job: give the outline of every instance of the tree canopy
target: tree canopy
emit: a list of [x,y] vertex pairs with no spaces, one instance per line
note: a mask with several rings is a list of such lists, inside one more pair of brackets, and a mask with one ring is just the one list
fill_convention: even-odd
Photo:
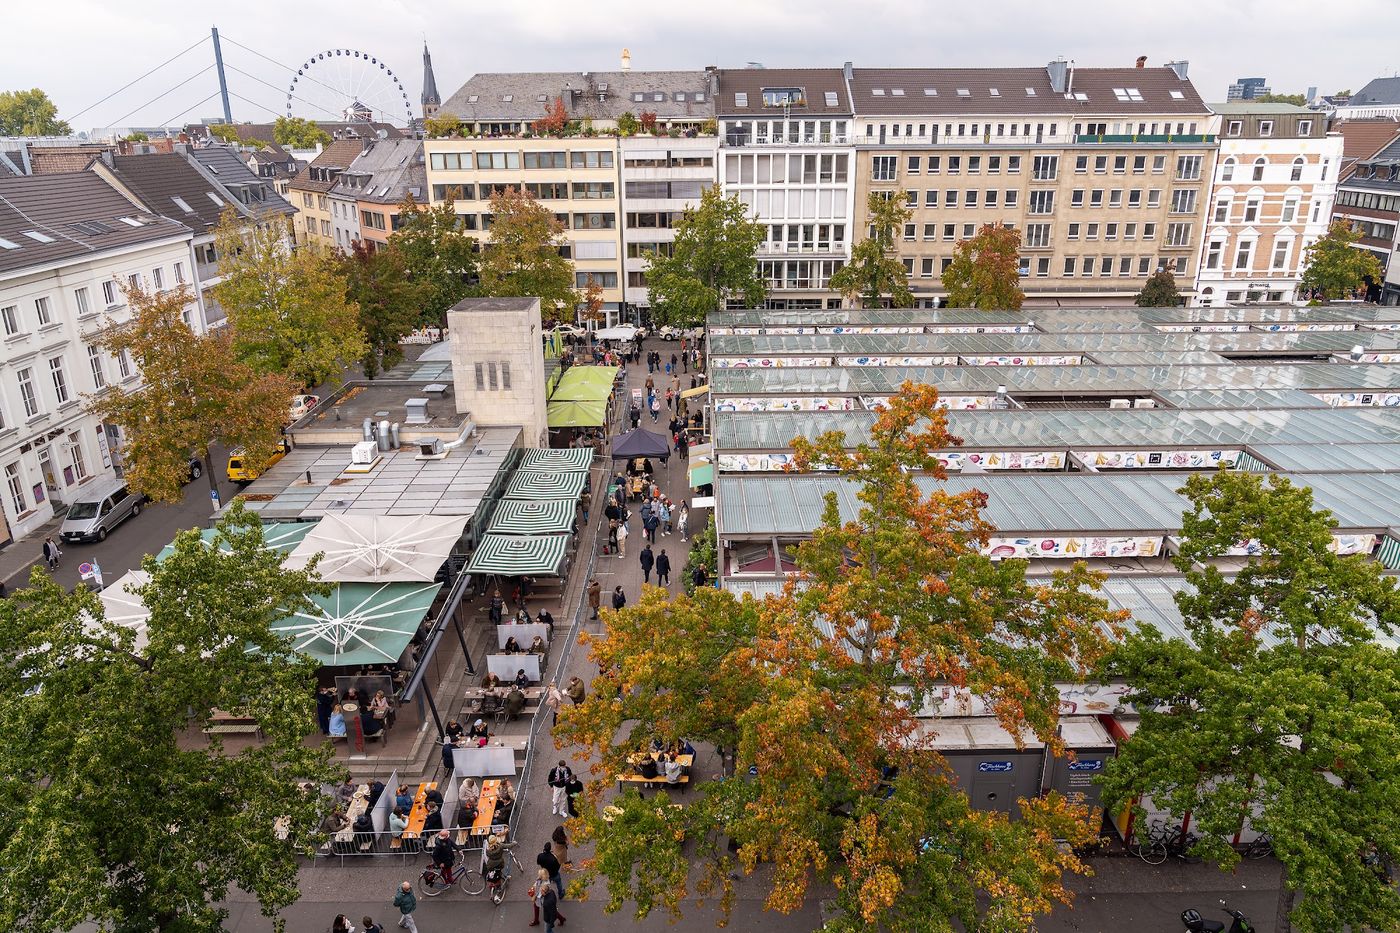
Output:
[[1134,300],[1135,304],[1140,307],[1177,307],[1182,302],[1172,272],[1164,268],[1157,271],[1150,276]]
[[[1223,472],[1190,477],[1182,491],[1191,502],[1175,564],[1191,587],[1176,596],[1189,639],[1168,638],[1148,626],[1128,636],[1112,656],[1109,670],[1133,686],[1129,699],[1141,715],[1139,729],[1110,762],[1103,785],[1109,801],[1127,802],[1142,794],[1178,819],[1189,812],[1192,830],[1202,838],[1195,851],[1228,870],[1240,860],[1231,843],[1244,825],[1270,834],[1289,889],[1302,896],[1290,919],[1303,933],[1400,928],[1400,895],[1363,860],[1374,852],[1392,864],[1400,857],[1400,809],[1394,805],[1400,775],[1400,659],[1393,648],[1377,643],[1377,631],[1394,636],[1400,623],[1400,594],[1381,566],[1359,555],[1334,554],[1331,515],[1314,509],[1311,490],[1275,476],[1266,485],[1260,474]],[[1220,557],[1237,552],[1244,542],[1253,556],[1228,578],[1215,564]]]
[[1299,287],[1307,291],[1316,291],[1326,300],[1350,298],[1355,290],[1363,286],[1368,279],[1373,282],[1379,280],[1383,271],[1379,260],[1373,252],[1356,246],[1364,237],[1360,231],[1352,229],[1347,221],[1339,219],[1332,222],[1326,235],[1309,245],[1305,251],[1305,266]]
[[755,257],[766,236],[766,228],[736,196],[725,199],[717,184],[704,190],[698,207],[686,208],[676,226],[670,255],[655,255],[649,260],[646,276],[652,315],[657,322],[688,326],[703,324],[706,313],[722,309],[730,298],[742,299],[748,307],[761,303],[767,291]]
[[408,275],[421,286],[420,302],[423,323],[446,328],[446,312],[460,300],[472,294],[478,271],[478,248],[476,240],[466,233],[451,199],[429,206],[420,205],[410,196],[399,206],[400,228],[390,235],[389,242],[403,257]]
[[184,286],[160,294],[129,288],[125,292],[132,319],[122,326],[105,331],[97,343],[107,354],[128,354],[145,380],[140,391],[124,392],[116,387],[89,397],[88,408],[105,421],[119,424],[126,438],[125,478],[132,489],[159,502],[181,502],[191,455],[201,459],[212,490],[217,488],[208,449],[212,443],[246,447],[249,462],[258,466],[270,459],[280,438],[294,384],[281,374],[259,374],[236,359],[226,333],[195,334],[182,318],[194,297]]
[[358,308],[360,325],[365,337],[365,350],[360,360],[363,372],[370,379],[401,362],[403,355],[400,340],[419,324],[424,295],[429,285],[410,277],[402,252],[393,244],[386,248],[372,250],[358,238],[340,260],[341,272],[347,282],[347,296]]
[[28,90],[0,91],[0,136],[68,136],[72,131],[68,123],[57,118],[58,109],[45,92],[37,87]]
[[1269,93],[1252,98],[1252,102],[1257,103],[1281,103],[1292,104],[1298,106],[1306,106],[1308,101],[1305,95],[1300,93],[1296,94],[1277,94]]
[[347,297],[347,286],[334,258],[311,247],[289,250],[284,229],[276,224],[254,225],[241,221],[230,209],[223,214],[215,240],[222,280],[213,288],[214,296],[227,313],[236,357],[258,373],[284,374],[303,387],[315,387],[364,355],[366,344],[355,302]]
[[1017,230],[990,223],[983,226],[974,238],[958,242],[950,267],[942,273],[942,282],[947,294],[948,305],[988,310],[1019,310],[1025,297],[1020,287],[1019,262],[1020,234]]
[[332,137],[314,121],[306,118],[287,116],[280,116],[274,121],[273,141],[280,145],[295,149],[314,149],[317,144],[326,145],[331,143]]
[[[24,933],[59,933],[89,922],[105,929],[175,931],[219,929],[228,912],[221,904],[234,886],[255,896],[269,918],[298,898],[298,851],[313,841],[327,805],[318,785],[344,774],[332,764],[329,743],[308,746],[303,740],[314,727],[314,662],[294,654],[268,626],[324,589],[307,572],[284,569],[279,552],[264,549],[260,521],[237,506],[218,523],[215,545],[205,545],[197,530],[181,531],[163,563],[147,555],[142,566],[152,577],[137,593],[152,613],[144,631],[106,619],[98,595],[82,587],[69,594],[36,568],[29,587],[0,602],[0,639],[7,647],[7,662],[0,666],[0,914],[0,927]],[[233,754],[214,737],[192,743],[217,709],[238,711],[256,719],[264,736],[257,745]],[[279,839],[274,825],[287,817],[289,840]]]
[[424,119],[424,131],[427,138],[438,138],[457,137],[463,135],[464,125],[460,118],[453,114],[446,112],[440,112]]
[[867,207],[872,235],[863,237],[852,250],[851,260],[830,278],[829,287],[850,302],[860,302],[859,307],[877,307],[887,301],[891,307],[912,307],[914,298],[908,284],[908,273],[901,261],[894,256],[894,245],[904,226],[913,217],[913,212],[907,205],[904,192],[870,192]]
[[577,297],[574,288],[574,265],[560,253],[566,243],[563,224],[531,195],[511,186],[490,199],[492,223],[480,263],[481,292],[489,297],[536,297],[540,299],[542,316],[545,321],[572,320]]
[[922,489],[914,473],[944,477],[934,452],[953,445],[935,389],[906,384],[876,420],[870,440],[849,451],[839,432],[794,444],[798,469],[834,468],[860,482],[860,514],[844,521],[830,495],[822,524],[798,553],[800,580],[761,602],[706,587],[670,600],[662,590],[645,586],[639,603],[606,616],[607,636],[589,642],[601,673],[585,703],[561,712],[557,736],[586,744],[605,774],[629,770],[626,759],[653,738],[710,742],[735,757],[727,777],[701,784],[682,809],[628,792],[600,814],[598,781],[582,817],[579,838],[597,841],[597,856],[585,876],[606,879],[611,911],[632,899],[642,917],[655,908],[678,914],[695,863],[700,869],[697,893],[731,903],[734,871],[770,867],[766,906],[786,913],[800,908],[814,883],[834,883],[841,914],[832,929],[951,930],[956,922],[975,930],[1024,931],[1036,916],[1069,899],[1062,875],[1084,867],[1054,840],[1080,841],[1091,834],[1086,810],[1056,795],[1020,802],[1022,819],[972,810],[931,743],[938,722],[915,714],[950,684],[983,696],[1014,735],[1026,727],[1057,748],[1058,680],[1084,676],[1108,647],[1103,631],[1118,618],[1093,591],[1099,581],[1080,564],[1044,583],[1027,583],[1024,561],[995,562],[982,554],[991,528],[982,518],[983,493]]

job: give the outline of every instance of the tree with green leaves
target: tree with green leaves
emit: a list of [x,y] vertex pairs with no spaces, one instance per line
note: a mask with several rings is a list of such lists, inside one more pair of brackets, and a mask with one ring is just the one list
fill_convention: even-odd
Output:
[[149,135],[143,132],[138,131],[128,134],[123,137],[123,141],[130,142],[145,142],[149,141]]
[[[0,864],[0,926],[13,932],[58,933],[89,923],[104,929],[171,932],[222,929],[232,888],[251,893],[269,918],[298,899],[300,857],[313,851],[329,801],[318,786],[343,776],[327,743],[307,744],[304,737],[313,730],[316,663],[297,654],[269,625],[310,604],[307,596],[327,591],[307,570],[286,570],[281,553],[264,547],[260,521],[236,504],[207,544],[196,530],[181,531],[166,559],[144,558],[149,580],[134,591],[151,614],[143,627],[107,619],[98,596],[83,586],[69,594],[36,568],[29,587],[0,602],[0,639],[7,647],[7,662],[0,666]],[[263,736],[257,744],[235,753],[214,737],[194,743],[217,710],[236,710],[258,721]],[[278,821],[286,823],[290,834],[279,838]]]
[[244,142],[236,125],[225,123],[217,123],[208,125],[208,131],[210,136],[228,143],[236,145]]
[[759,305],[768,293],[755,256],[766,235],[766,226],[752,216],[752,212],[737,196],[725,198],[716,184],[703,190],[699,205],[685,208],[678,222],[670,255],[652,255],[646,273],[652,316],[658,323],[685,326],[700,326],[709,312],[723,309],[730,299],[741,299],[749,308]]
[[302,117],[280,116],[275,121],[273,131],[273,141],[280,145],[295,149],[314,149],[317,144],[328,145],[332,142],[332,137],[314,121]]
[[1178,307],[1182,302],[1172,272],[1163,267],[1151,275],[1133,301],[1138,307]]
[[37,87],[28,90],[0,91],[0,136],[67,136],[73,131],[68,123],[57,118],[58,109],[45,92]]
[[631,111],[626,111],[617,119],[617,128],[619,135],[626,137],[634,136],[640,130],[641,125],[637,118]]
[[1306,106],[1308,102],[1304,94],[1277,94],[1269,93],[1252,98],[1248,103],[1279,103],[1292,104],[1296,106]]
[[1334,220],[1326,234],[1308,246],[1305,251],[1305,265],[1300,284],[1302,290],[1319,294],[1326,300],[1351,298],[1356,290],[1380,279],[1383,272],[1380,262],[1374,253],[1357,245],[1363,238],[1363,233],[1352,228],[1346,220]]
[[578,297],[574,289],[574,265],[560,250],[567,244],[563,226],[550,209],[541,204],[529,193],[514,187],[509,187],[490,198],[492,222],[480,264],[481,293],[491,297],[539,297],[543,321],[571,320]]
[[869,235],[862,238],[852,250],[851,260],[829,279],[829,289],[842,295],[845,300],[863,308],[878,307],[884,304],[897,308],[912,307],[914,299],[908,284],[908,272],[903,264],[895,255],[895,244],[904,226],[913,217],[913,211],[907,205],[904,192],[877,191],[869,193],[867,205]]
[[[1190,502],[1175,563],[1190,586],[1175,596],[1189,641],[1143,627],[1127,637],[1113,655],[1108,669],[1133,687],[1129,699],[1141,716],[1139,728],[1111,762],[1102,784],[1108,800],[1121,804],[1145,795],[1176,819],[1190,813],[1191,828],[1201,839],[1194,851],[1228,870],[1240,860],[1231,843],[1243,826],[1269,834],[1283,867],[1293,926],[1306,933],[1400,929],[1400,893],[1366,861],[1374,856],[1391,865],[1400,859],[1400,810],[1394,803],[1400,776],[1400,656],[1377,638],[1400,631],[1400,593],[1381,565],[1359,555],[1334,554],[1331,514],[1313,508],[1312,491],[1276,476],[1224,471],[1190,478],[1182,491]],[[1250,555],[1244,565],[1227,576],[1216,563],[1245,547]]]
[[394,246],[372,250],[361,240],[354,240],[350,249],[340,260],[341,272],[347,283],[347,295],[358,307],[360,324],[365,336],[365,351],[360,360],[364,375],[370,379],[400,362],[404,358],[400,341],[417,326],[421,318],[422,297],[426,286],[408,276],[406,263],[400,251]]
[[423,323],[445,329],[447,310],[474,292],[479,263],[478,242],[465,231],[451,198],[434,205],[420,206],[410,194],[399,207],[400,227],[389,236],[389,244],[403,256],[408,276],[422,287],[420,302]]
[[235,356],[258,373],[284,374],[304,388],[315,387],[364,356],[366,344],[358,306],[347,295],[347,284],[334,257],[311,247],[289,250],[285,228],[273,223],[255,225],[242,221],[230,209],[224,213],[214,239],[222,279],[213,289],[215,298],[228,314]]
[[195,334],[182,317],[194,297],[184,286],[161,294],[128,288],[125,294],[132,318],[122,326],[104,331],[97,344],[109,354],[125,354],[144,376],[140,390],[126,393],[115,386],[87,398],[88,408],[105,422],[119,424],[125,437],[125,480],[132,489],[158,502],[181,502],[192,455],[200,459],[212,492],[217,493],[216,475],[210,455],[211,444],[245,447],[247,462],[258,467],[270,460],[278,443],[295,385],[282,374],[259,374],[236,359],[227,333]]
[[639,917],[659,908],[677,916],[697,866],[699,894],[718,897],[726,911],[734,895],[733,874],[765,865],[766,907],[788,913],[801,907],[815,884],[833,884],[840,915],[826,929],[1022,931],[1069,895],[1062,877],[1085,867],[1056,841],[1089,838],[1088,810],[1056,795],[1020,802],[1021,820],[972,809],[932,742],[938,723],[915,715],[952,684],[981,696],[1012,734],[1028,729],[1059,751],[1057,681],[1084,678],[1109,646],[1103,632],[1119,619],[1093,591],[1100,580],[1080,563],[1041,584],[1026,581],[1026,561],[994,561],[984,555],[992,529],[981,516],[982,492],[949,493],[936,453],[955,445],[933,387],[906,384],[879,415],[866,441],[852,444],[838,431],[793,443],[798,470],[835,469],[858,483],[859,513],[842,518],[833,492],[813,538],[798,550],[799,579],[782,594],[757,601],[708,587],[680,597],[646,586],[637,604],[606,616],[607,636],[589,642],[601,673],[584,703],[561,712],[556,736],[584,744],[604,776],[632,770],[628,760],[654,737],[682,736],[722,748],[734,759],[724,778],[699,785],[682,809],[629,791],[599,811],[603,781],[596,781],[583,809],[577,838],[596,841],[598,854],[583,876],[607,881],[609,911],[635,901]]
[[424,130],[426,137],[430,139],[459,137],[463,135],[465,128],[461,119],[452,113],[440,112],[424,119]]
[[942,274],[942,283],[947,292],[947,304],[953,307],[975,308],[985,310],[1020,310],[1025,297],[1020,287],[1019,261],[1020,233],[1015,229],[990,223],[984,225],[973,239],[958,242],[950,267]]

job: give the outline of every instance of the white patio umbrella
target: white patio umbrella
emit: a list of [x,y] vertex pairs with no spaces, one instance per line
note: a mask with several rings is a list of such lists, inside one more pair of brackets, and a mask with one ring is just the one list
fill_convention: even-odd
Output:
[[432,582],[437,572],[461,537],[467,518],[460,516],[381,516],[353,515],[326,515],[292,552],[285,565],[292,568],[303,568],[318,552],[323,555],[317,570],[323,579],[334,582]]

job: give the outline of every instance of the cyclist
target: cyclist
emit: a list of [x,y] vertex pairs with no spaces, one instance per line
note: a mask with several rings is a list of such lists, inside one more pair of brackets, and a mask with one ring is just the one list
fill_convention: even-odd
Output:
[[492,835],[483,849],[482,862],[482,875],[488,883],[495,884],[502,880],[505,874],[506,854],[506,848],[499,836]]
[[442,875],[444,883],[449,885],[454,883],[453,871],[456,861],[456,847],[448,830],[442,830],[436,837],[432,847],[432,858],[434,867],[438,868]]

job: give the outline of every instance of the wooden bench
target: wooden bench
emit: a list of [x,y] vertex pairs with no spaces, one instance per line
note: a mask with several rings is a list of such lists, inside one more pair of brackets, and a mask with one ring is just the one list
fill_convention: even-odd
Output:
[[626,784],[634,784],[640,787],[649,787],[655,789],[674,787],[679,787],[683,793],[687,788],[691,776],[685,774],[681,775],[676,782],[670,782],[663,774],[651,779],[639,774],[617,775],[619,791],[624,790]]
[[206,734],[251,734],[261,737],[262,733],[260,725],[256,723],[216,723],[205,727],[202,731]]

